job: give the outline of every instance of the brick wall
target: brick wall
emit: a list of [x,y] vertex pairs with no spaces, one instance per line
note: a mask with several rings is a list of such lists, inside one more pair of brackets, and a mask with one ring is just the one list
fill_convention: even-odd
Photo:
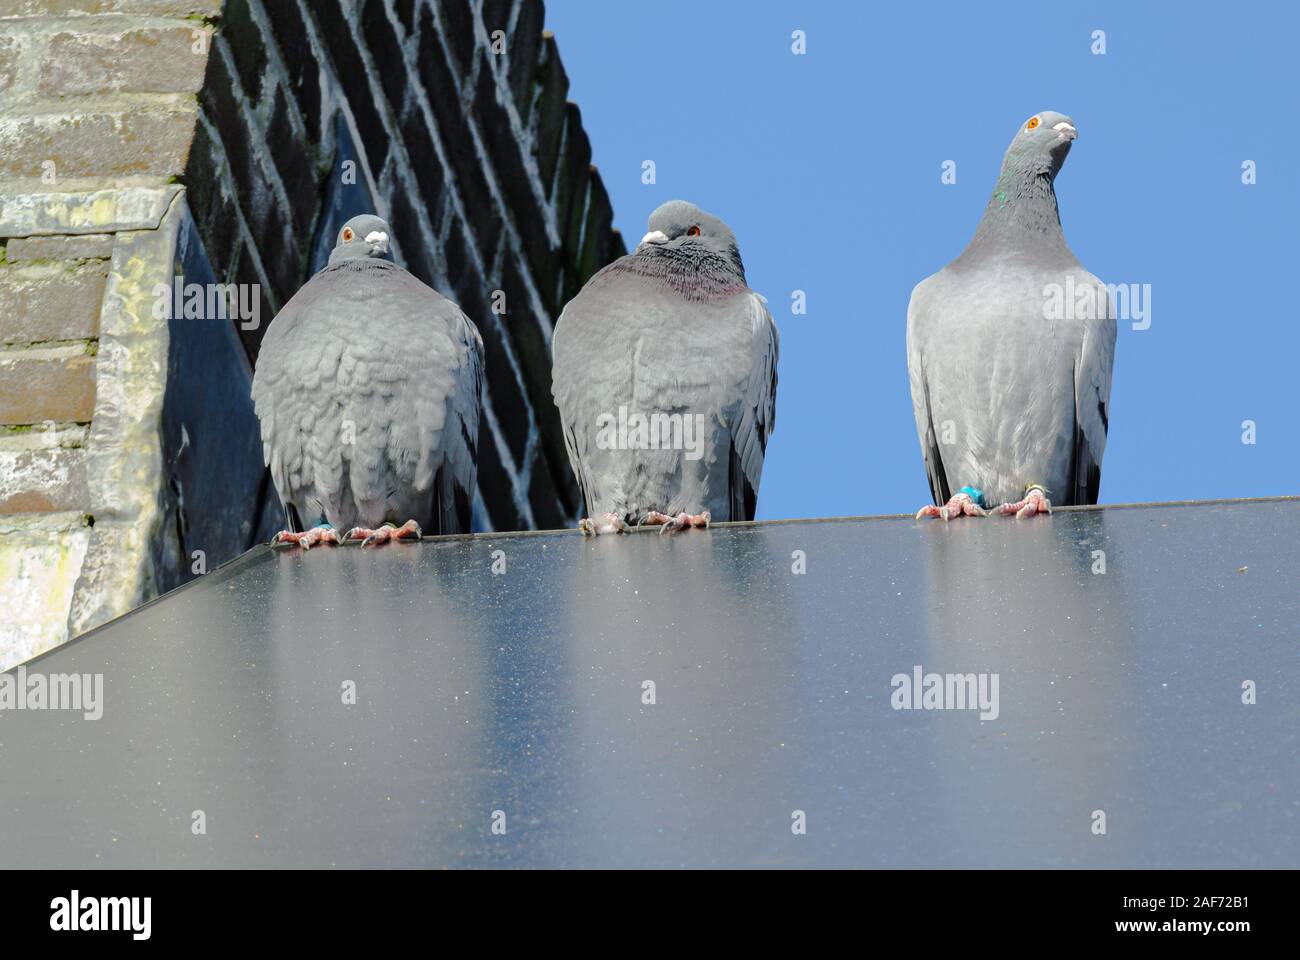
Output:
[[[267,318],[321,265],[342,222],[357,212],[376,209],[392,223],[397,261],[460,304],[478,326],[485,341],[487,394],[481,432],[477,523],[497,529],[555,527],[571,523],[580,507],[550,394],[549,332],[563,304],[599,266],[624,253],[576,106],[566,101],[567,83],[554,38],[542,30],[544,10],[540,0],[317,0],[227,0],[221,15],[202,90],[199,123],[184,180],[210,261],[219,279],[262,284]],[[253,361],[266,324],[241,334]]]
[[[263,467],[246,390],[260,339],[275,311],[323,261],[342,219],[372,209],[391,220],[398,262],[460,303],[482,332],[488,358],[476,515],[479,527],[514,529],[568,525],[580,509],[550,394],[549,333],[562,305],[598,267],[624,251],[575,105],[539,0],[0,0],[0,607],[0,670],[41,652],[240,552],[280,521]],[[254,329],[206,326],[156,315],[156,287],[175,278],[259,285],[262,322]]]

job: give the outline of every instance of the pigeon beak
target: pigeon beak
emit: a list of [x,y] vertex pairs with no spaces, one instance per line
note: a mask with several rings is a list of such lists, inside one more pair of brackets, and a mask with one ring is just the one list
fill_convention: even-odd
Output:
[[647,244],[662,244],[668,242],[669,238],[661,231],[655,230],[645,234],[638,245],[638,249]]
[[378,253],[389,253],[389,237],[387,233],[380,231],[374,231],[365,236],[365,241],[373,246]]
[[1078,138],[1078,134],[1076,128],[1068,122],[1063,121],[1054,125],[1052,129],[1058,132],[1060,138],[1072,141]]

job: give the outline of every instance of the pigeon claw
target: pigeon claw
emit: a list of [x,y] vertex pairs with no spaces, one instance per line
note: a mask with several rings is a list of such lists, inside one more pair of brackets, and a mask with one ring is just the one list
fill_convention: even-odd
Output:
[[584,518],[579,521],[578,528],[584,536],[596,536],[603,533],[624,533],[628,530],[627,525],[619,515],[611,512],[605,514],[598,519]]
[[369,546],[377,546],[392,540],[420,540],[422,536],[422,530],[416,521],[409,520],[401,527],[397,527],[390,523],[385,523],[375,529],[356,527],[348,531],[344,538],[345,542],[352,542],[360,540],[363,548]]
[[1017,519],[1026,519],[1034,516],[1039,513],[1051,514],[1051,504],[1042,488],[1037,486],[1031,486],[1026,492],[1025,497],[1020,501],[1013,503],[1005,503],[998,508],[998,514],[1005,516],[1014,514]]
[[932,518],[937,517],[946,522],[952,519],[962,516],[982,517],[986,515],[986,511],[976,503],[970,495],[964,492],[958,492],[942,507],[931,504],[926,505],[919,509],[915,515],[916,520],[928,517]]
[[650,511],[641,522],[644,524],[661,525],[660,535],[677,533],[690,527],[707,528],[711,522],[711,514],[707,511],[694,515],[683,512],[673,516],[656,511]]
[[271,539],[271,546],[286,544],[299,546],[305,551],[320,543],[338,545],[340,541],[337,533],[332,527],[324,526],[318,526],[303,532],[296,532],[285,530],[279,532]]

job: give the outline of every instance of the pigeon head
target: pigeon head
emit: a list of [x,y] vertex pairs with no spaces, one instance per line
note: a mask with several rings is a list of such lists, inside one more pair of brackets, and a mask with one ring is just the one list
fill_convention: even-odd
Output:
[[330,255],[329,263],[334,264],[347,260],[354,260],[372,258],[392,260],[389,245],[390,227],[383,219],[374,215],[364,214],[349,219],[340,230],[336,238],[336,245]]
[[729,227],[719,218],[686,201],[675,200],[663,204],[652,213],[648,221],[649,229],[636,248],[635,256],[685,271],[730,275],[744,284],[745,274],[736,239]]
[[1045,176],[1051,181],[1060,170],[1073,142],[1077,137],[1077,131],[1071,118],[1055,111],[1044,111],[1032,116],[1022,123],[1005,156],[1003,167],[1005,172],[1013,171],[1036,176]]

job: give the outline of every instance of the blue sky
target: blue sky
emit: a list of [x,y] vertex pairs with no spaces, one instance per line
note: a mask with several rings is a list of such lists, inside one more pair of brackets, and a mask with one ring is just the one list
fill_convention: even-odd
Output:
[[[654,3],[547,0],[547,13],[615,210],[615,225],[635,244],[653,207],[670,198],[689,199],[726,220],[738,236],[751,287],[767,296],[782,335],[777,429],[768,449],[759,503],[760,519],[910,512],[929,498],[913,420],[905,358],[906,309],[912,286],[959,254],[974,230],[1017,125],[1039,110],[1071,114],[1081,134],[1056,184],[1066,238],[1083,265],[1106,282],[1151,284],[1151,328],[1137,332],[1121,321],[1101,501],[1111,503],[1300,493],[1300,427],[1297,420],[1296,257],[1300,236],[1297,176],[1300,4],[1211,5],[1198,3],[1000,4],[995,12],[969,4],[658,0]],[[807,291],[808,314],[791,315],[791,291]],[[1242,161],[1256,161],[1257,184],[1241,184]],[[807,54],[791,54],[793,30],[806,31]],[[1257,422],[1257,443],[1242,444],[1242,420]],[[645,159],[656,161],[657,184],[640,183]],[[956,161],[957,183],[941,184],[943,161]],[[1106,31],[1106,55],[1090,52],[1096,29]]]

